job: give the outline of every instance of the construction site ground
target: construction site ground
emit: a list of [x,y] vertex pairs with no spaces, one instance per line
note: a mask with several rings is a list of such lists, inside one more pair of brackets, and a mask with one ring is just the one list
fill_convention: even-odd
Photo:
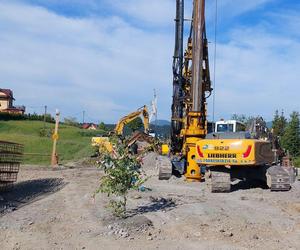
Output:
[[105,195],[100,194],[93,196],[103,172],[95,167],[78,164],[70,165],[54,171],[49,167],[23,166],[19,174],[18,182],[11,192],[0,193],[0,249],[7,249],[269,249],[300,249],[300,181],[295,182],[292,190],[285,192],[271,192],[263,187],[246,183],[240,183],[233,187],[233,192],[220,194],[210,193],[209,181],[202,183],[188,183],[181,179],[172,178],[168,181],[159,181],[156,176],[155,163],[155,154],[151,153],[144,160],[143,168],[150,178],[145,184],[144,192],[133,191],[129,193],[128,208],[128,217],[124,219],[115,219],[106,207],[108,199]]

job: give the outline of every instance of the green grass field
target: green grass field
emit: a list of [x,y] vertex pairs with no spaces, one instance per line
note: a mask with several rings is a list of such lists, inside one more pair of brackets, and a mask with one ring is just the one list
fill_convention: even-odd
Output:
[[[49,137],[40,137],[40,130],[44,127],[43,122],[37,121],[0,121],[0,140],[15,142],[24,144],[25,150],[24,164],[43,164],[50,165],[50,156],[43,156],[25,155],[28,154],[46,154],[51,155],[52,145],[52,139]],[[61,125],[59,129],[59,138],[57,147],[60,163],[64,163],[70,161],[75,161],[82,158],[90,156],[94,151],[90,145],[91,137],[97,133],[101,133],[101,131],[92,132],[84,131],[76,127]],[[48,131],[54,129],[54,124],[48,123],[47,122],[46,127]]]

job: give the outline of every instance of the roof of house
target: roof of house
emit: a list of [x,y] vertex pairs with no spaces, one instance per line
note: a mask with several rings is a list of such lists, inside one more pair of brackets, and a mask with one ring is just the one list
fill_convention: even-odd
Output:
[[0,88],[0,92],[4,93],[5,95],[13,99],[14,99],[13,96],[13,91],[10,89],[4,89]]
[[15,112],[13,111],[17,112],[22,111],[20,112],[25,112],[25,108],[21,108],[11,107],[13,108],[8,108],[1,111],[6,111]]
[[84,123],[82,126],[83,129],[87,129],[91,127],[97,127],[97,125],[92,123]]

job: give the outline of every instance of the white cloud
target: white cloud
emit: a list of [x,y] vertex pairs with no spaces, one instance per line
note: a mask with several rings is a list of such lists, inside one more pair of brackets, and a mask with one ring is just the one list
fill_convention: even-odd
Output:
[[[172,40],[173,36],[157,33],[148,33],[133,27],[118,17],[75,19],[63,17],[48,11],[43,8],[17,4],[6,4],[0,3],[0,18],[1,28],[4,32],[0,33],[0,55],[2,59],[0,63],[0,77],[1,87],[8,87],[13,88],[18,102],[33,106],[37,103],[44,104],[50,103],[61,107],[68,107],[67,114],[76,112],[81,109],[85,109],[97,119],[111,122],[115,121],[123,114],[145,104],[149,103],[152,97],[153,88],[157,89],[159,93],[171,93],[170,75],[171,71]],[[162,107],[161,116],[169,117],[169,102],[172,95],[161,100]],[[112,108],[119,111],[111,113]]]
[[134,19],[138,22],[141,22],[141,24],[161,26],[168,26],[173,23],[171,21],[175,16],[175,1],[171,0],[125,0],[127,1],[121,0],[115,0],[113,1],[109,0],[105,1],[115,9],[113,10],[118,10],[127,15],[130,19]]
[[284,109],[288,114],[294,110],[300,110],[300,102],[297,97],[300,90],[299,84],[300,80],[299,67],[300,69],[300,42],[290,37],[284,37],[270,33],[260,27],[239,29],[232,32],[230,42],[225,44],[218,44],[218,56],[217,79],[216,98],[217,102],[216,109],[219,117],[224,116],[228,116],[234,113],[254,115],[262,115],[271,120],[273,114],[276,109]]
[[[153,1],[144,0],[112,1],[105,0],[101,2],[116,8],[113,13],[106,13],[105,17],[100,16],[80,17],[65,17],[45,8],[10,1],[0,2],[0,87],[13,89],[18,103],[30,106],[41,106],[47,104],[53,112],[57,106],[66,117],[86,110],[89,117],[108,122],[115,122],[122,115],[150,102],[154,87],[159,93],[159,114],[161,118],[169,119],[172,88],[171,64],[174,43],[173,38],[173,19],[175,15],[175,0]],[[228,42],[219,43],[217,67],[216,112],[218,117],[227,117],[233,113],[260,114],[270,117],[276,108],[284,108],[287,112],[300,109],[297,94],[299,90],[300,42],[290,33],[297,28],[292,25],[294,20],[291,16],[284,27],[285,35],[274,31],[283,31],[283,26],[279,25],[268,30],[269,23],[253,27],[240,27],[220,32],[228,37]],[[221,18],[231,18],[264,5],[272,0],[241,1],[235,0],[222,0],[220,4]],[[88,0],[92,7],[98,1]],[[211,116],[212,107],[210,99],[209,112]],[[82,0],[76,0],[76,4],[81,4]],[[63,0],[64,4],[72,0]],[[52,4],[60,1],[52,0]],[[232,19],[238,23],[238,19]]]
[[226,15],[236,16],[241,14],[247,12],[254,10],[270,2],[271,2],[275,0],[253,0],[249,1],[239,0],[219,0],[218,2],[220,10],[222,10],[221,13],[226,13]]
[[[171,20],[175,18],[176,0],[125,0],[115,0],[113,1],[109,0],[105,0],[106,3],[114,8],[114,9],[126,14],[131,19],[141,22],[142,25],[150,25],[158,27],[166,26],[170,26],[172,24]],[[219,17],[223,20],[228,19],[232,19],[242,14],[256,9],[262,6],[276,0],[253,0],[249,1],[241,0],[218,0]],[[211,1],[206,1],[207,11],[206,15],[207,15],[208,22],[213,22],[215,13],[215,0]],[[192,9],[193,1],[189,0],[184,2],[185,6],[185,18],[192,18]]]
[[287,36],[289,36],[300,37],[300,29],[299,31],[300,23],[300,18],[299,13],[300,5],[297,6],[292,10],[287,10],[276,12],[268,13],[269,18],[273,21],[271,22],[276,25],[282,27],[279,32]]
[[243,0],[214,0],[212,1],[206,1],[207,11],[206,10],[207,22],[210,23],[214,23],[215,15],[215,9],[216,1],[218,2],[218,15],[219,23],[231,21],[235,19],[237,17],[244,14],[250,12],[248,11],[253,11],[263,7],[267,4],[273,2],[278,1],[276,0],[251,0],[247,1]]

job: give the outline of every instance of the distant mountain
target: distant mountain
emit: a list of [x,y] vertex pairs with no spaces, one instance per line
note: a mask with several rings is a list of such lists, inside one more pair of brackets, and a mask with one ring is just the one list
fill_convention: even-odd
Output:
[[157,120],[155,124],[155,121],[152,121],[151,124],[153,125],[157,124],[159,126],[170,126],[171,122],[167,120]]

